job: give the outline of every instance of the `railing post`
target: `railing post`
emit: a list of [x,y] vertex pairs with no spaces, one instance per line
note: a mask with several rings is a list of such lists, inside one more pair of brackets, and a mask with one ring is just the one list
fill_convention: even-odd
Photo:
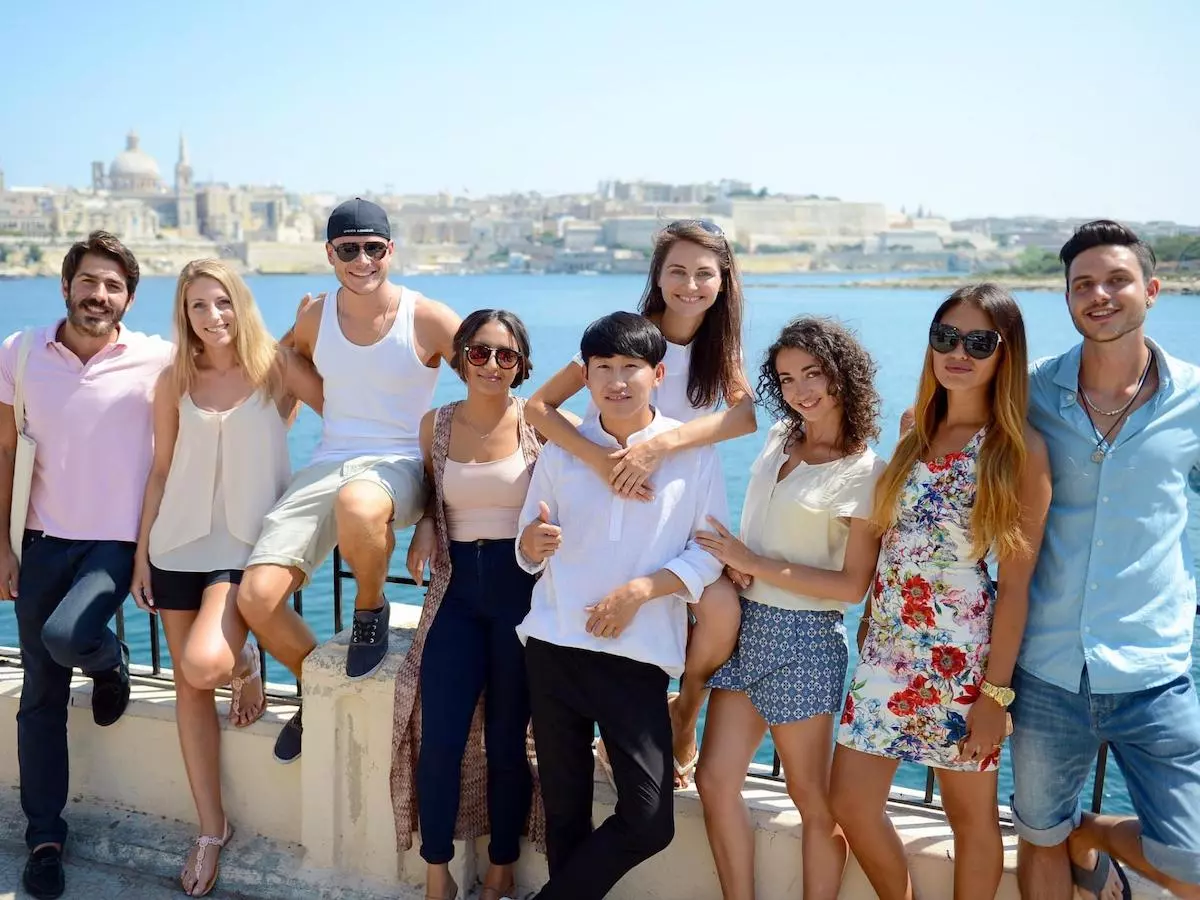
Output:
[[1092,804],[1092,812],[1097,815],[1101,812],[1103,797],[1103,789],[1105,780],[1107,759],[1107,743],[1103,743],[1099,748],[1094,780]]
[[333,568],[333,593],[335,633],[340,633],[343,629],[342,602],[342,578],[351,573],[343,573],[340,549],[335,545],[333,552],[332,564]]

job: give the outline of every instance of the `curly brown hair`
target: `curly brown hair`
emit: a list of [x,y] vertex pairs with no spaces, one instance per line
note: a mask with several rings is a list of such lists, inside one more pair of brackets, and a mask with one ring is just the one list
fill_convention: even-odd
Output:
[[757,391],[757,402],[779,420],[788,422],[787,445],[805,440],[804,419],[785,401],[775,364],[779,351],[788,348],[800,349],[814,357],[828,381],[829,393],[841,401],[843,418],[839,448],[848,454],[865,450],[870,441],[878,438],[881,400],[873,382],[878,367],[850,329],[833,319],[821,317],[805,316],[790,321],[766,352],[760,370]]

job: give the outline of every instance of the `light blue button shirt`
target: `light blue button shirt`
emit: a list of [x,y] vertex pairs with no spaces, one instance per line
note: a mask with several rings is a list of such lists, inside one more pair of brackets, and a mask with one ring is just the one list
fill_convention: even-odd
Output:
[[1186,529],[1188,514],[1186,491],[1190,469],[1200,461],[1200,368],[1171,357],[1154,343],[1147,341],[1157,360],[1159,385],[1153,397],[1130,415],[1099,463],[1092,460],[1100,439],[1077,398],[1081,345],[1060,356],[1035,363],[1031,371],[1029,421],[1044,437],[1049,449],[1053,490],[1044,539],[1030,589],[1029,617],[1018,665],[1034,676],[1067,690],[1078,691],[1085,664],[1093,693],[1130,693],[1164,684],[1189,670],[1196,615],[1196,587]]

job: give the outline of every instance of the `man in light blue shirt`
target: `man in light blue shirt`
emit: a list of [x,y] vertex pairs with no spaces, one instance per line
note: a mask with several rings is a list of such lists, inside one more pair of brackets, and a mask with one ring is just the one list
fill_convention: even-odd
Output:
[[[1200,898],[1200,707],[1190,673],[1197,593],[1186,532],[1188,474],[1200,458],[1200,368],[1173,358],[1145,336],[1144,321],[1159,292],[1153,251],[1132,232],[1115,222],[1097,221],[1081,226],[1059,254],[1066,268],[1068,310],[1084,341],[1065,354],[1036,364],[1031,375],[1029,420],[1045,438],[1051,458],[1053,497],[1030,593],[1029,619],[1013,685],[1013,817],[1021,842],[1019,877],[1024,900],[1069,900],[1075,883],[1087,897],[1116,889],[1128,897],[1125,875],[1113,860],[1119,859],[1181,897]],[[1108,742],[1127,782],[1137,818],[1083,814],[1080,795],[1101,743]]]

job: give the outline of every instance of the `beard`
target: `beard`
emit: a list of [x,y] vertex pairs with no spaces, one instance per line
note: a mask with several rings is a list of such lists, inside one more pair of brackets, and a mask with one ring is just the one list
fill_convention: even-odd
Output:
[[68,302],[68,320],[72,327],[83,334],[98,338],[110,335],[117,327],[126,312],[128,304],[118,309],[110,302],[101,302],[90,300],[73,300]]

